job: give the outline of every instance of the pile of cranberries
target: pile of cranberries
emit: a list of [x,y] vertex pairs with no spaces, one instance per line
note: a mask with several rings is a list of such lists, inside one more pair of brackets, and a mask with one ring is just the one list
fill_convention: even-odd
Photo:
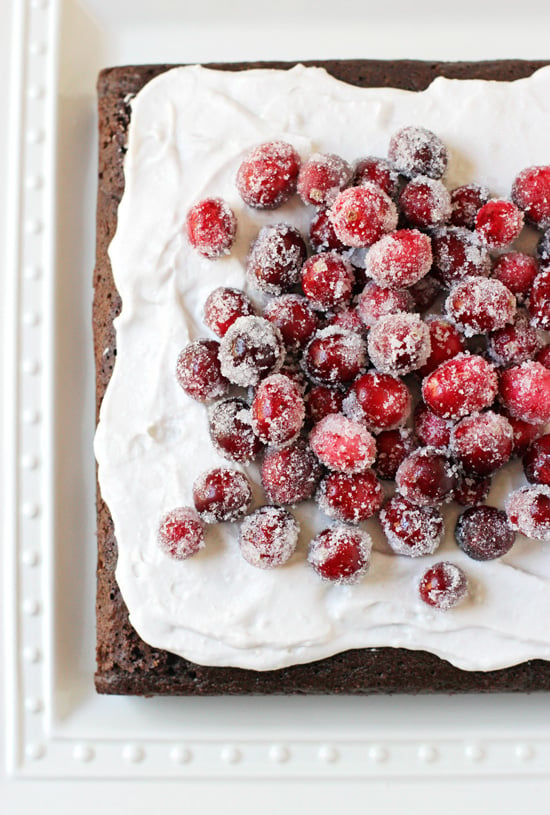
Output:
[[[489,560],[508,553],[517,532],[550,542],[550,435],[542,435],[550,416],[550,350],[542,331],[550,328],[550,166],[528,168],[516,175],[509,200],[491,198],[488,190],[473,183],[450,191],[441,180],[448,164],[448,150],[435,134],[421,127],[405,127],[392,136],[387,158],[365,157],[353,164],[336,155],[316,153],[303,162],[292,145],[277,140],[257,146],[244,158],[236,175],[236,188],[246,206],[274,211],[296,194],[311,213],[308,236],[278,218],[262,227],[250,249],[246,269],[249,286],[264,295],[261,310],[244,291],[222,286],[212,291],[204,306],[204,323],[216,337],[196,340],[182,350],[176,364],[177,381],[189,397],[209,405],[210,435],[219,455],[242,466],[259,459],[266,504],[251,512],[252,490],[246,474],[230,467],[218,467],[196,477],[193,489],[194,507],[173,508],[160,522],[159,545],[171,557],[186,559],[204,546],[204,524],[241,521],[240,544],[243,557],[255,567],[270,568],[286,563],[295,551],[300,528],[288,507],[312,498],[334,522],[311,540],[306,561],[323,580],[354,583],[368,570],[373,540],[358,524],[376,515],[394,554],[412,557],[433,556],[445,531],[440,505],[453,500],[465,507],[456,524],[456,546],[474,560]],[[186,227],[189,243],[203,256],[212,260],[230,252],[238,227],[236,215],[224,200],[212,198],[199,201],[188,213]],[[439,609],[451,608],[467,594],[467,577],[455,563],[430,559],[431,566],[419,578],[417,593],[424,602]],[[509,495],[505,511],[485,504],[493,475],[514,456],[522,456],[528,485]],[[542,233],[533,257],[512,248],[525,223]]]

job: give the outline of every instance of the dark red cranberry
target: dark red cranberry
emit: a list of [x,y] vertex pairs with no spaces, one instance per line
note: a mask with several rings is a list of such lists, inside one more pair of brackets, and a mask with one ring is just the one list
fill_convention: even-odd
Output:
[[519,302],[523,302],[527,297],[530,291],[532,285],[539,271],[539,267],[534,257],[517,251],[513,251],[501,254],[495,261],[493,268],[493,276],[506,286],[516,297]]
[[436,551],[441,541],[444,531],[444,524],[442,516],[436,508],[416,505],[400,495],[395,495],[386,502],[379,515],[381,525],[390,547],[396,554],[416,557],[431,554]]
[[550,434],[545,434],[533,441],[523,458],[523,467],[527,480],[531,483],[537,483],[550,485]]
[[336,520],[347,523],[358,523],[366,520],[376,513],[382,505],[383,497],[381,485],[371,469],[364,472],[351,475],[339,472],[331,472],[321,480],[316,497],[320,509],[327,515]]
[[423,506],[436,506],[451,498],[458,482],[456,469],[443,453],[427,448],[420,448],[412,452],[402,463],[396,473],[396,485],[400,493],[411,502]]
[[490,278],[470,277],[454,285],[445,303],[445,308],[448,315],[464,332],[467,337],[477,334],[486,334],[502,328],[513,320],[516,310],[516,301],[514,296],[500,281]]
[[365,574],[369,567],[372,544],[370,536],[364,531],[356,527],[351,527],[343,525],[336,525],[321,532],[310,542],[307,559],[310,564],[318,575],[325,580],[340,584],[350,584],[355,583]]
[[397,225],[397,212],[394,202],[377,186],[368,182],[359,187],[351,187],[339,193],[330,211],[330,217],[337,236],[346,246],[357,248],[369,246],[379,239],[385,234],[391,232]]
[[451,203],[452,209],[450,221],[454,225],[474,229],[476,217],[479,210],[489,199],[489,190],[485,187],[480,186],[476,184],[468,184],[451,190]]
[[411,407],[411,396],[405,384],[395,377],[373,371],[369,371],[354,381],[344,401],[343,406],[344,414],[358,422],[363,422],[371,431],[376,432],[393,429],[404,425],[410,413]]
[[261,478],[263,486],[269,501],[278,504],[285,504],[292,505],[311,498],[314,494],[321,476],[322,468],[312,450],[302,438],[290,446],[279,450],[267,449],[261,468]]
[[468,595],[468,585],[466,576],[460,567],[450,562],[442,561],[426,570],[419,584],[419,595],[424,602],[440,610],[449,610],[463,600]]
[[314,309],[324,311],[339,309],[348,305],[351,299],[354,282],[354,277],[350,262],[345,258],[335,252],[325,252],[309,258],[304,264],[301,271],[301,279],[303,291]]
[[237,520],[246,514],[252,501],[252,494],[250,485],[245,475],[238,471],[227,468],[215,468],[202,474],[195,479],[193,486],[193,499],[196,509],[203,521],[212,523]]
[[314,383],[325,385],[330,385],[336,387],[350,383],[363,371],[367,363],[367,353],[365,340],[357,333],[336,327],[328,327],[317,332],[304,351],[303,360],[303,366],[306,373]]
[[511,244],[519,235],[523,227],[523,213],[510,201],[491,199],[481,207],[476,216],[476,230],[490,249],[504,248]]
[[293,227],[283,223],[262,227],[252,247],[247,263],[247,274],[253,285],[263,291],[274,295],[278,295],[289,290],[299,282],[301,268],[307,256],[307,251],[305,243],[299,231]]
[[545,367],[550,369],[550,344],[546,344],[535,356],[535,360],[541,364]]
[[256,458],[264,447],[253,431],[251,420],[250,407],[242,398],[230,398],[215,405],[210,412],[209,421],[210,434],[217,451],[224,457],[236,462],[247,464]]
[[309,436],[310,446],[321,462],[329,469],[350,474],[362,472],[373,464],[376,454],[376,447],[375,440],[364,425],[347,418],[342,414],[329,414],[315,425]]
[[280,330],[283,340],[288,351],[297,351],[305,346],[318,328],[319,321],[317,316],[306,298],[296,294],[284,294],[269,301],[264,310],[264,317],[276,326]]
[[483,477],[468,475],[463,475],[454,493],[454,500],[459,504],[463,506],[475,506],[484,503],[488,496],[492,482],[491,476]]
[[357,310],[360,319],[365,326],[372,327],[380,317],[398,312],[412,312],[414,308],[414,302],[412,294],[406,289],[397,290],[381,287],[372,281],[366,284],[359,298]]
[[297,189],[299,195],[305,204],[312,204],[316,206],[326,206],[332,204],[336,196],[349,182],[352,174],[352,170],[349,164],[338,155],[315,153],[301,167],[298,178]]
[[327,324],[337,326],[344,329],[356,332],[360,334],[364,334],[364,327],[359,316],[356,308],[349,308],[336,312],[327,322]]
[[411,431],[403,428],[398,429],[383,431],[376,436],[376,443],[377,453],[374,468],[379,477],[388,480],[393,480],[399,466],[402,462],[418,445]]
[[500,375],[499,393],[501,401],[511,415],[526,422],[534,424],[543,424],[550,421],[550,370],[539,363],[534,361],[527,361],[520,365],[503,370]]
[[514,445],[512,455],[521,457],[533,441],[541,435],[543,427],[539,424],[535,424],[518,419],[514,417],[507,411],[503,408],[500,408],[501,412],[508,420],[512,428],[514,436]]
[[330,213],[328,209],[321,208],[315,214],[310,224],[309,235],[311,244],[315,252],[319,252],[333,250],[342,250],[346,248],[337,236],[330,218]]
[[247,562],[256,567],[264,569],[274,568],[283,564],[291,557],[295,550],[299,533],[299,525],[290,512],[282,507],[274,506],[263,506],[246,517],[241,524],[239,544],[241,553]]
[[478,235],[464,228],[446,226],[439,229],[432,238],[432,245],[434,264],[437,271],[437,275],[445,285],[449,286],[470,276],[489,276],[491,269],[491,260],[487,249],[480,241]]
[[550,270],[550,228],[543,233],[538,242],[536,248],[536,256],[541,268],[541,270],[546,271]]
[[421,175],[435,179],[439,179],[445,171],[448,161],[447,148],[441,139],[433,132],[423,127],[407,126],[399,130],[391,137],[388,152],[388,156],[399,172],[409,177]]
[[200,402],[207,402],[223,396],[229,388],[229,382],[222,373],[218,357],[219,343],[214,340],[197,340],[186,346],[179,354],[176,365],[176,380],[188,396]]
[[245,293],[238,289],[227,287],[218,287],[211,292],[204,304],[204,324],[220,338],[224,336],[228,329],[238,317],[254,315],[254,306]]
[[414,429],[419,440],[423,446],[444,449],[449,448],[451,432],[453,426],[452,422],[439,416],[429,409],[423,402],[419,402],[414,413]]
[[235,239],[237,224],[236,218],[230,207],[220,198],[207,198],[194,205],[189,211],[186,218],[186,229],[189,242],[200,254],[208,258],[213,259],[229,253]]
[[407,222],[413,227],[424,228],[439,226],[445,223],[450,217],[451,207],[450,194],[444,185],[439,181],[423,176],[418,176],[409,181],[402,191],[399,200],[401,211]]
[[525,213],[526,219],[540,229],[548,229],[550,225],[550,165],[529,167],[521,171],[515,179],[512,186],[512,201]]
[[487,338],[487,347],[490,358],[499,366],[516,365],[534,357],[541,344],[541,339],[536,329],[530,325],[528,316],[524,311],[518,311],[513,323],[491,333]]
[[451,432],[451,449],[453,454],[460,462],[466,473],[478,476],[487,476],[499,469],[508,461],[512,453],[514,441],[512,428],[505,416],[492,411],[488,411],[466,417],[460,420]]
[[306,416],[313,425],[319,422],[327,415],[341,412],[344,394],[341,392],[325,386],[319,385],[314,385],[308,393],[305,400],[306,408]]
[[426,363],[431,351],[430,331],[426,323],[416,314],[400,313],[381,317],[371,329],[368,336],[367,345],[369,357],[378,371],[396,376],[404,375],[420,368]]
[[460,354],[443,363],[423,381],[422,388],[423,398],[428,407],[438,415],[444,418],[459,418],[490,406],[496,397],[498,386],[498,379],[494,367],[479,355]]
[[204,547],[204,525],[196,511],[190,507],[178,507],[167,513],[161,520],[158,532],[158,543],[162,551],[167,555],[178,560],[182,560],[191,556]]
[[278,447],[289,443],[296,438],[302,426],[305,415],[305,405],[299,387],[288,377],[281,374],[274,374],[261,381],[258,386],[251,406],[252,420],[254,431],[261,441],[271,446]]
[[531,316],[531,321],[534,326],[546,330],[550,330],[550,270],[544,271],[537,275],[532,285],[529,296],[528,309]]
[[367,157],[357,161],[352,182],[353,186],[360,186],[366,183],[373,183],[380,187],[390,198],[395,199],[399,191],[400,184],[398,171],[393,166],[390,162],[383,158],[373,157]]
[[372,245],[366,257],[366,272],[380,286],[385,286],[391,288],[405,288],[417,282],[429,272],[432,264],[432,255],[431,242],[429,236],[415,229],[400,229],[382,237],[379,241]]
[[444,318],[434,315],[429,315],[426,320],[430,335],[430,345],[431,349],[430,354],[425,364],[418,370],[419,376],[426,377],[442,363],[456,356],[465,350],[465,342],[463,336],[454,325]]
[[519,531],[528,538],[543,541],[550,542],[550,488],[546,485],[532,485],[534,486],[523,487],[511,494],[508,498],[506,504],[506,510],[512,529]]
[[423,312],[430,308],[436,300],[440,292],[440,283],[435,276],[431,274],[427,274],[415,284],[409,287],[408,291],[413,298],[414,302],[414,309],[419,312]]
[[254,316],[240,317],[232,324],[220,342],[219,355],[222,373],[233,383],[242,386],[255,385],[265,376],[276,371],[282,366],[285,354],[284,346],[281,334],[277,328],[264,318]]
[[257,146],[246,156],[239,168],[236,179],[237,188],[245,203],[252,207],[264,209],[273,209],[282,205],[295,192],[300,165],[300,159],[295,149],[290,144],[280,141],[272,141]]
[[510,550],[514,543],[516,535],[510,527],[506,513],[502,510],[489,506],[475,506],[466,510],[459,516],[455,529],[455,537],[459,548],[474,560],[483,561],[492,560],[503,556]]

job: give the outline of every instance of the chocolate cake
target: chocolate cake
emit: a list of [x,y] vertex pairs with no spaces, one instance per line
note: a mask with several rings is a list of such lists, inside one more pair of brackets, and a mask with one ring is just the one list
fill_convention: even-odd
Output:
[[[97,502],[98,557],[97,580],[97,670],[95,681],[98,693],[152,695],[396,693],[401,692],[532,691],[550,688],[550,662],[534,660],[506,669],[486,671],[463,671],[427,652],[392,648],[353,649],[319,661],[274,670],[262,671],[197,665],[171,653],[153,648],[142,641],[132,626],[115,578],[117,547],[111,515],[98,487]],[[97,251],[94,279],[93,321],[96,374],[97,415],[116,361],[116,337],[112,322],[121,310],[120,298],[113,281],[108,251],[117,223],[117,210],[124,191],[124,160],[128,127],[131,115],[130,100],[150,80],[173,66],[155,65],[106,69],[101,72],[98,83],[99,109],[99,176],[97,214]],[[405,61],[335,60],[304,64],[321,66],[339,80],[362,87],[388,87],[419,91],[424,89],[437,77],[510,81],[528,76],[547,63],[536,61],[501,61],[474,63],[448,63]],[[289,69],[290,63],[233,63],[206,66],[224,71],[241,71],[256,68]]]

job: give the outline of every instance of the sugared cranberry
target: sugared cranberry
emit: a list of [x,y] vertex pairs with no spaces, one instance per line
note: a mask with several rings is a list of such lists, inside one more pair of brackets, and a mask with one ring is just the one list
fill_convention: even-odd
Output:
[[355,583],[365,574],[369,567],[372,541],[368,533],[356,527],[351,527],[343,525],[336,525],[321,532],[310,542],[307,559],[310,564],[318,575],[325,580],[340,584],[350,584]]
[[483,561],[492,560],[503,556],[510,550],[514,543],[516,535],[510,527],[506,513],[502,510],[489,506],[475,506],[466,510],[459,516],[455,529],[455,537],[459,548],[474,560]]
[[301,235],[297,229],[284,223],[262,227],[252,247],[247,263],[247,274],[253,285],[263,291],[274,295],[278,295],[289,290],[299,282],[301,268],[307,256],[307,251],[305,243]]
[[469,276],[488,276],[491,270],[491,263],[488,251],[481,243],[477,234],[465,228],[453,227],[441,227],[432,238],[432,245],[434,264],[437,271],[437,275],[446,286],[450,286],[454,283],[460,281]]
[[394,230],[397,225],[397,212],[395,204],[379,187],[374,184],[368,182],[359,187],[351,187],[339,193],[330,211],[330,217],[337,236],[346,246],[357,248],[369,246],[386,234]]
[[364,325],[368,327],[373,326],[380,317],[398,312],[412,312],[414,308],[414,301],[411,293],[406,289],[396,290],[379,286],[373,281],[369,281],[366,285],[358,300],[357,311],[360,319]]
[[219,355],[222,373],[233,383],[242,386],[255,385],[265,376],[278,370],[283,364],[285,352],[282,336],[278,328],[263,318],[254,316],[240,317],[232,324],[220,342]]
[[285,375],[279,374],[274,374],[261,381],[258,386],[251,406],[252,422],[255,433],[262,442],[274,447],[284,446],[296,438],[302,426],[305,415],[305,405],[298,385]]
[[380,522],[390,547],[396,554],[415,557],[431,554],[436,551],[441,541],[444,531],[444,524],[443,519],[439,511],[432,507],[415,505],[401,495],[396,495],[386,502],[379,515]]
[[402,213],[408,223],[414,227],[423,228],[440,226],[448,220],[451,210],[450,194],[446,188],[440,181],[432,179],[426,176],[417,176],[407,183],[400,195],[399,202]]
[[527,480],[531,483],[537,483],[550,485],[550,434],[545,434],[533,441],[523,458],[523,467]]
[[318,327],[319,321],[307,299],[300,295],[294,294],[284,294],[269,301],[264,310],[264,317],[276,326],[280,330],[283,340],[288,351],[297,351],[305,346]]
[[438,415],[444,418],[459,418],[490,406],[496,397],[498,386],[498,379],[494,367],[479,355],[460,354],[443,363],[423,381],[422,388],[423,398],[428,407]]
[[545,367],[550,369],[550,344],[546,344],[535,356],[535,360],[541,363]]
[[219,343],[214,340],[198,340],[189,344],[180,352],[176,364],[176,380],[188,396],[200,402],[207,402],[223,396],[228,390],[229,382],[222,373],[218,357]]
[[512,324],[504,327],[490,334],[487,339],[487,349],[492,360],[499,366],[516,365],[534,357],[541,344],[541,339],[536,329],[530,325],[528,316],[522,311],[518,311]]
[[418,445],[410,429],[400,428],[391,430],[383,431],[376,436],[376,443],[377,453],[374,468],[379,477],[388,480],[393,480],[399,466],[402,462]]
[[423,402],[419,402],[414,413],[414,426],[416,434],[420,442],[424,446],[442,449],[449,448],[451,431],[453,426],[452,422],[439,416],[429,409]]
[[399,130],[391,137],[388,152],[388,156],[400,173],[410,177],[421,175],[435,179],[439,179],[445,171],[448,160],[447,148],[440,138],[433,132],[425,128],[413,126],[407,126]]
[[238,471],[227,468],[215,468],[202,474],[195,479],[193,486],[193,499],[196,509],[203,521],[212,523],[237,520],[245,515],[252,501],[252,494],[250,485],[245,475]]
[[431,242],[429,236],[414,229],[401,229],[384,236],[369,248],[366,259],[366,272],[378,285],[393,288],[400,288],[407,287],[417,282],[429,272],[432,264],[432,255]]
[[352,474],[362,472],[373,464],[376,454],[376,447],[375,440],[365,426],[346,417],[342,414],[329,414],[315,425],[309,436],[310,446],[321,462],[331,470]]
[[354,420],[363,423],[373,432],[394,429],[404,425],[410,413],[411,407],[411,396],[405,384],[400,380],[390,375],[369,371],[354,381],[344,401],[343,408],[345,415]]
[[490,278],[470,277],[454,285],[445,303],[445,308],[448,315],[464,332],[467,337],[497,331],[513,320],[516,310],[516,301],[514,296],[500,281]]
[[465,344],[463,336],[454,325],[444,318],[434,315],[429,315],[426,320],[430,335],[430,343],[431,349],[430,354],[425,364],[420,368],[418,372],[420,376],[424,377],[428,375],[433,371],[442,363],[454,357],[465,350]]
[[454,500],[459,504],[463,506],[473,506],[481,504],[485,502],[488,496],[492,482],[491,476],[483,477],[468,475],[463,475],[460,479],[459,483],[454,492]]
[[453,454],[460,462],[466,473],[478,476],[488,476],[504,465],[510,458],[513,448],[513,430],[507,419],[503,415],[490,411],[462,418],[453,429],[451,435],[451,449]]
[[511,367],[501,372],[499,389],[501,402],[513,417],[535,424],[542,424],[550,421],[550,371],[538,362],[532,361],[527,361],[518,366]]
[[542,270],[546,271],[550,270],[550,228],[543,233],[538,242],[536,248],[536,256]]
[[319,422],[327,415],[341,412],[344,395],[342,392],[322,385],[314,385],[307,394],[305,399],[306,409],[306,416],[313,425]]
[[305,440],[300,439],[290,446],[279,450],[267,449],[261,468],[261,478],[268,500],[274,503],[293,505],[313,496],[321,476],[322,470],[317,458]]
[[546,229],[550,227],[550,165],[528,167],[519,173],[512,184],[512,200],[525,213],[526,219],[540,229]]
[[550,330],[550,270],[544,271],[537,275],[532,285],[529,296],[528,309],[531,316],[531,321],[534,326],[546,330]]
[[236,217],[228,204],[220,198],[207,198],[194,205],[189,211],[186,218],[186,229],[189,242],[200,254],[208,258],[213,259],[228,254],[235,240],[237,225]]
[[452,208],[450,221],[453,225],[465,227],[469,229],[474,229],[476,217],[479,210],[489,199],[489,190],[485,187],[480,186],[476,184],[468,184],[451,190],[451,204]]
[[256,567],[264,569],[274,568],[283,564],[291,557],[295,550],[299,534],[299,526],[292,514],[282,507],[274,506],[263,506],[246,517],[241,524],[239,544],[241,553],[247,562]]
[[304,203],[319,206],[331,205],[337,195],[349,182],[352,174],[352,170],[349,164],[338,155],[315,153],[301,166],[298,178],[297,191]]
[[440,283],[432,273],[426,275],[415,284],[411,286],[408,290],[413,297],[415,310],[419,312],[423,312],[430,308],[436,300],[440,292]]
[[491,249],[504,248],[512,243],[519,235],[523,227],[523,213],[510,201],[498,199],[491,199],[481,207],[477,214],[475,227],[487,246]]
[[512,428],[514,436],[514,445],[512,455],[521,457],[533,441],[541,435],[543,427],[539,424],[535,424],[518,419],[514,417],[502,407],[500,409],[502,413],[508,420]]
[[528,538],[543,541],[550,542],[550,487],[545,485],[535,485],[521,488],[509,496],[506,503],[506,510],[512,529],[519,531]]
[[230,398],[215,405],[210,412],[209,421],[210,434],[215,447],[222,456],[236,462],[247,464],[256,458],[264,447],[253,431],[249,405],[241,398]]
[[245,203],[252,207],[266,209],[273,209],[282,205],[295,192],[300,165],[300,159],[295,149],[290,144],[280,141],[272,141],[257,146],[246,156],[239,168],[236,179],[237,188]]
[[367,362],[367,353],[365,340],[356,332],[350,331],[335,326],[331,326],[317,332],[304,351],[303,360],[303,366],[306,373],[315,384],[330,385],[336,387],[349,383],[365,369]]
[[337,236],[332,223],[329,210],[321,208],[315,214],[310,224],[309,232],[310,242],[314,250],[317,252],[333,250],[342,250],[346,248],[345,245]]
[[356,308],[349,308],[337,312],[328,320],[327,324],[337,326],[341,328],[363,334],[365,329],[360,319]]
[[538,264],[534,257],[517,251],[512,251],[500,255],[495,261],[493,268],[493,276],[506,286],[516,297],[519,302],[523,302],[527,297],[530,291],[532,285],[539,270]]
[[354,277],[350,262],[345,258],[335,252],[326,252],[310,257],[304,264],[301,271],[301,280],[304,293],[314,309],[324,311],[332,310],[344,307],[350,302],[354,283]]
[[336,520],[347,523],[358,523],[366,520],[376,513],[382,505],[383,497],[381,485],[371,469],[364,472],[351,475],[338,472],[333,472],[324,477],[321,481],[317,492],[316,499],[321,510],[330,517]]
[[454,607],[468,595],[468,585],[466,576],[460,567],[450,562],[443,561],[433,565],[424,574],[419,584],[419,594],[421,599],[429,605],[444,611]]
[[411,502],[423,506],[436,506],[451,498],[457,483],[457,476],[456,469],[444,454],[431,448],[420,448],[409,455],[402,463],[396,473],[396,485],[400,493]]
[[368,336],[367,345],[369,357],[374,365],[379,371],[397,376],[404,375],[420,368],[426,363],[431,351],[430,332],[426,323],[416,314],[400,313],[381,317],[371,329]]
[[227,287],[218,287],[211,292],[204,304],[204,324],[220,338],[224,336],[228,329],[238,317],[254,315],[254,306],[245,293],[239,289]]
[[158,545],[165,554],[178,560],[183,560],[193,555],[204,547],[204,525],[196,511],[190,507],[178,507],[167,513],[161,520],[158,532]]

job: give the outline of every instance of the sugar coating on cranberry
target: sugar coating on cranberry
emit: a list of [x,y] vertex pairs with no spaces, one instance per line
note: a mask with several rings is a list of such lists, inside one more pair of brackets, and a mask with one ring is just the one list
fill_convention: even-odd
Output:
[[220,198],[208,198],[200,201],[191,208],[187,214],[186,221],[186,231],[189,242],[200,254],[207,258],[214,259],[229,253],[235,239],[237,224],[235,215],[227,203]]
[[528,315],[523,311],[517,311],[513,323],[491,333],[487,338],[487,349],[490,357],[498,366],[516,365],[533,358],[541,346],[542,340],[537,331],[530,323]]
[[491,476],[482,477],[470,475],[462,475],[454,493],[454,501],[462,506],[475,506],[484,503],[487,499],[492,484],[492,480]]
[[248,563],[258,568],[266,569],[278,567],[287,562],[296,549],[300,529],[298,523],[291,513],[281,506],[266,506],[261,507],[243,519],[240,531],[239,543],[241,554]]
[[420,506],[436,506],[451,499],[455,488],[458,482],[458,471],[455,465],[440,451],[430,448],[420,448],[411,453],[398,468],[395,479],[397,488],[401,494],[411,502]]
[[529,482],[550,485],[550,434],[547,433],[534,440],[523,456],[522,462],[525,475]]
[[436,508],[416,505],[400,495],[396,495],[389,499],[380,511],[379,518],[381,525],[390,547],[395,554],[416,557],[433,554],[439,546],[444,533],[444,522],[440,513]]
[[368,519],[380,509],[383,499],[383,493],[380,483],[371,469],[364,472],[351,475],[339,472],[333,472],[326,475],[321,481],[316,496],[316,500],[321,510],[329,517],[342,522],[355,524]]
[[425,446],[443,450],[449,447],[451,432],[453,426],[452,422],[439,416],[428,408],[423,402],[419,402],[414,413],[414,429],[417,436],[422,445]]
[[271,141],[259,145],[250,151],[241,164],[237,172],[236,183],[237,188],[244,202],[251,207],[265,209],[273,209],[282,205],[295,192],[300,166],[300,157],[292,145],[282,141]]
[[529,538],[546,542],[550,542],[550,487],[546,485],[534,485],[520,488],[512,493],[507,499],[505,507],[511,527]]
[[218,287],[211,292],[204,304],[204,324],[219,337],[223,337],[229,328],[238,317],[254,315],[254,307],[247,295],[239,289],[228,287]]
[[330,218],[330,211],[326,208],[320,208],[313,217],[310,223],[309,232],[310,243],[316,252],[332,250],[342,250],[346,248],[344,243],[337,237],[334,227]]
[[229,382],[222,372],[218,356],[220,347],[218,342],[214,340],[197,340],[186,346],[178,356],[176,364],[176,380],[187,395],[199,402],[208,402],[225,395],[229,386]]
[[202,520],[208,523],[214,523],[228,521],[234,521],[244,516],[247,512],[252,500],[251,488],[247,478],[243,473],[232,469],[218,467],[203,473],[196,478],[193,484],[193,499],[196,509]]
[[314,383],[338,387],[352,382],[365,368],[367,364],[367,350],[365,340],[356,332],[343,329],[336,326],[330,326],[317,332],[311,340],[305,350],[302,359],[302,365],[307,375]]
[[414,309],[419,312],[424,312],[434,304],[440,292],[440,283],[434,275],[430,273],[422,278],[416,283],[409,287],[408,291],[412,296],[414,303]]
[[360,186],[366,183],[373,183],[380,187],[390,198],[394,199],[398,194],[400,183],[398,171],[387,159],[369,156],[358,160],[355,166],[352,182],[353,186]]
[[309,258],[304,264],[301,271],[301,280],[303,292],[314,309],[324,311],[339,309],[350,303],[354,282],[354,277],[350,261],[335,252],[325,252]]
[[350,181],[352,173],[352,168],[346,161],[336,154],[326,153],[314,153],[300,168],[297,185],[297,192],[304,203],[319,206],[332,204],[336,196]]
[[468,595],[468,584],[466,576],[460,567],[450,562],[442,561],[427,569],[419,582],[419,596],[427,604],[443,611],[453,608]]
[[368,182],[359,187],[351,187],[339,193],[330,210],[330,217],[337,236],[346,246],[357,248],[369,246],[382,237],[396,228],[398,218],[396,206],[386,193],[375,184]]
[[204,534],[204,525],[195,509],[188,507],[178,507],[165,514],[161,520],[158,531],[157,539],[160,549],[167,555],[177,560],[184,560],[198,552],[205,545]]
[[519,302],[523,302],[527,297],[530,291],[532,285],[539,271],[539,267],[535,258],[527,254],[516,251],[510,251],[502,254],[496,258],[493,267],[493,276],[506,286],[516,297]]
[[269,294],[278,295],[289,290],[299,282],[301,268],[307,256],[307,250],[304,240],[298,230],[285,223],[263,226],[252,246],[247,262],[247,274],[252,284],[261,290]]
[[461,419],[452,429],[450,443],[452,453],[460,462],[466,473],[478,476],[487,476],[499,469],[508,461],[512,453],[514,442],[513,429],[505,416],[491,411],[487,411],[483,413],[474,414]]
[[550,421],[550,371],[538,362],[529,360],[520,365],[503,370],[500,375],[499,390],[500,400],[510,414],[518,419],[535,424],[542,424]]
[[307,557],[308,562],[322,579],[337,584],[346,585],[358,582],[367,571],[370,565],[370,556],[372,548],[372,540],[368,533],[357,527],[352,527],[340,524],[324,530],[311,540]]
[[360,334],[364,334],[364,327],[356,308],[349,308],[336,312],[333,316],[328,319],[328,325],[332,325],[340,327],[344,329],[357,332]]
[[448,154],[446,146],[436,134],[426,128],[414,126],[408,126],[400,129],[391,137],[388,150],[388,156],[400,173],[410,177],[421,175],[435,179],[439,179],[444,174],[448,161]]
[[452,208],[450,220],[453,225],[465,227],[469,229],[474,229],[477,213],[482,206],[489,200],[490,194],[488,188],[475,184],[467,184],[451,190],[451,204]]
[[429,236],[414,229],[401,229],[384,236],[369,248],[366,258],[366,272],[378,285],[393,288],[401,288],[409,286],[417,282],[429,272],[432,264],[432,255],[431,242]]
[[430,336],[430,354],[424,365],[419,370],[419,374],[423,377],[428,375],[444,362],[454,357],[465,350],[465,343],[463,335],[450,321],[437,315],[428,315],[425,320],[429,330]]
[[411,430],[406,428],[398,428],[392,430],[382,431],[376,437],[376,443],[377,453],[374,468],[379,477],[388,480],[394,479],[398,468],[401,463],[412,451],[419,446]]
[[444,362],[422,382],[423,399],[430,409],[443,418],[453,418],[457,419],[490,406],[496,397],[498,386],[498,378],[494,367],[482,357],[464,353]]
[[329,414],[316,424],[310,433],[309,438],[310,446],[321,462],[330,469],[350,474],[362,472],[373,464],[376,456],[376,442],[365,426],[346,417],[342,414]]
[[344,414],[355,421],[364,423],[368,429],[375,433],[385,430],[395,429],[404,425],[411,411],[411,395],[406,385],[396,377],[371,370],[357,379],[353,383],[343,403],[343,410]]
[[531,321],[534,326],[546,330],[550,330],[550,269],[547,271],[543,271],[538,274],[533,281],[529,295],[528,310],[531,317]]
[[250,385],[255,386],[263,377],[280,369],[283,363],[285,355],[284,343],[279,329],[274,325],[264,318],[253,316],[239,317],[229,328],[221,341],[219,349],[219,357],[222,373],[232,383],[245,387]]
[[394,289],[379,286],[373,281],[369,281],[365,286],[359,298],[357,308],[358,315],[362,323],[368,327],[373,326],[382,316],[399,312],[413,312],[415,303],[412,294],[406,289]]
[[431,349],[430,332],[426,323],[416,314],[401,313],[381,317],[371,329],[368,336],[367,343],[368,354],[373,364],[379,371],[397,376],[404,375],[420,368],[424,365],[429,357]]
[[524,219],[523,214],[513,202],[500,199],[491,199],[481,207],[476,216],[476,230],[490,249],[504,248],[510,245],[519,235],[523,227]]
[[492,560],[503,556],[510,550],[514,543],[516,535],[509,524],[506,512],[491,506],[481,506],[470,507],[460,515],[457,521],[455,529],[455,537],[459,548],[474,560],[483,561]]
[[480,240],[478,235],[465,228],[446,226],[439,228],[432,237],[432,245],[434,265],[438,276],[447,287],[469,276],[489,276],[491,269],[491,260],[487,249]]
[[512,186],[512,200],[524,213],[528,221],[541,229],[548,229],[550,225],[550,165],[528,167],[521,171],[515,179]]
[[414,178],[403,188],[399,200],[401,211],[407,222],[413,227],[426,228],[439,226],[448,221],[451,211],[451,201],[449,192],[442,182],[422,175]]
[[305,346],[319,326],[319,319],[306,298],[297,294],[284,294],[270,300],[264,309],[263,317],[272,323],[280,330],[283,340],[288,351],[297,351]]
[[476,334],[485,334],[502,328],[513,320],[516,310],[516,301],[514,296],[500,281],[490,278],[470,277],[454,285],[445,303],[445,309],[451,320],[461,328],[466,336],[470,337]]
[[209,426],[211,438],[216,449],[222,456],[236,462],[247,464],[254,460],[262,450],[263,446],[253,429],[250,408],[248,404],[242,399],[234,397],[220,402],[213,406],[209,415]]
[[254,431],[260,440],[268,445],[276,447],[288,444],[296,438],[302,426],[305,416],[305,405],[298,385],[287,376],[279,373],[267,377],[259,383],[251,406],[252,424]]
[[322,468],[317,458],[307,443],[304,439],[299,439],[293,444],[280,450],[268,449],[265,454],[261,467],[261,479],[268,501],[278,504],[293,505],[313,497],[322,473]]

